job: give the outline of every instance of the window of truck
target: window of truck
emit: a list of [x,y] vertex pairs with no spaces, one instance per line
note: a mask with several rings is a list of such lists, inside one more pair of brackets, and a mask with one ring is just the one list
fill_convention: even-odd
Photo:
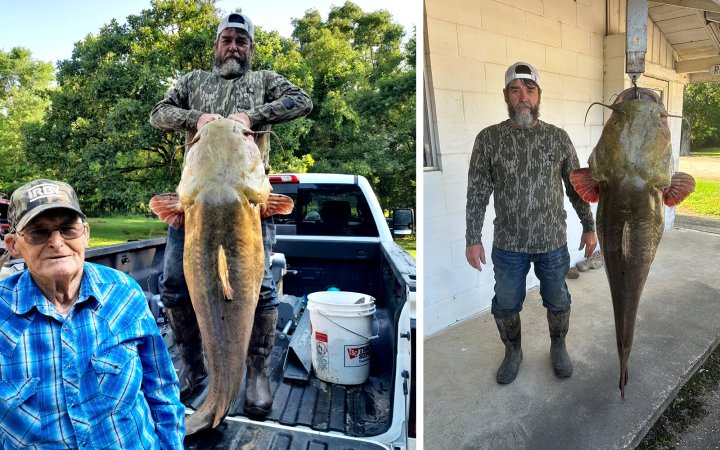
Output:
[[273,184],[273,192],[290,196],[296,204],[291,214],[274,216],[278,234],[303,235],[336,236],[377,237],[379,234],[370,209],[363,193],[357,185],[339,184],[323,184],[298,183],[294,184]]

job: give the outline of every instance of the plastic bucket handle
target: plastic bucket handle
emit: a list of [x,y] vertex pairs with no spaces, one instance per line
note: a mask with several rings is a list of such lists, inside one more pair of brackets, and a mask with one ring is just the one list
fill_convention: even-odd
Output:
[[[357,336],[368,340],[368,341],[380,338],[378,334],[368,337],[349,329],[342,325],[336,322],[319,310],[316,310],[315,312],[337,326]],[[373,317],[374,324],[377,325],[377,319],[373,313],[372,319]],[[379,329],[379,325],[372,327]]]

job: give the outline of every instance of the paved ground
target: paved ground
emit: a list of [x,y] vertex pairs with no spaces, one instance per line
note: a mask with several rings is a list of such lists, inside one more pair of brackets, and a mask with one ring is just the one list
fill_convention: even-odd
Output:
[[691,229],[693,230],[716,234],[720,234],[720,218],[703,217],[695,216],[678,215],[675,216],[675,226],[678,228]]
[[587,272],[567,282],[574,298],[568,347],[576,369],[573,377],[564,381],[555,378],[550,364],[547,324],[537,288],[530,291],[522,313],[524,358],[518,378],[512,385],[499,386],[493,377],[504,353],[492,315],[485,314],[466,321],[425,341],[424,366],[424,442],[427,449],[455,448],[466,449],[595,449],[634,448],[664,410],[680,388],[720,340],[720,278],[717,270],[720,251],[720,235],[690,230],[670,230],[663,237],[644,292],[639,311],[625,400],[621,400],[617,386],[619,370],[608,284],[603,268]]
[[700,178],[720,181],[720,158],[696,156],[685,156],[679,158],[679,170],[690,174],[697,178]]
[[681,156],[678,165],[678,169],[679,171],[688,173],[696,178],[703,178],[707,180],[716,180],[720,181],[720,158],[713,158],[706,156]]

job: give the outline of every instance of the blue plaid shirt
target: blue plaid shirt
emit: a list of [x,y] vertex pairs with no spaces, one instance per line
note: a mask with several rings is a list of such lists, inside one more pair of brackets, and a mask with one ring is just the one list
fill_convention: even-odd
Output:
[[149,309],[143,292],[135,281],[119,271],[85,262],[78,300],[64,319],[44,297],[27,270],[0,281],[0,449],[24,447],[41,449],[96,448],[148,449],[183,448],[184,426],[184,407],[179,400],[179,383],[163,339]]

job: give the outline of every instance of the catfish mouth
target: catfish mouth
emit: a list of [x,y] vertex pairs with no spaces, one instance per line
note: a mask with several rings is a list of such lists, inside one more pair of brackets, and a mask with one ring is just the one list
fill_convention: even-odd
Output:
[[627,89],[626,89],[619,94],[613,103],[616,104],[628,100],[642,100],[651,101],[660,104],[662,104],[660,97],[656,92],[649,89],[632,87]]

